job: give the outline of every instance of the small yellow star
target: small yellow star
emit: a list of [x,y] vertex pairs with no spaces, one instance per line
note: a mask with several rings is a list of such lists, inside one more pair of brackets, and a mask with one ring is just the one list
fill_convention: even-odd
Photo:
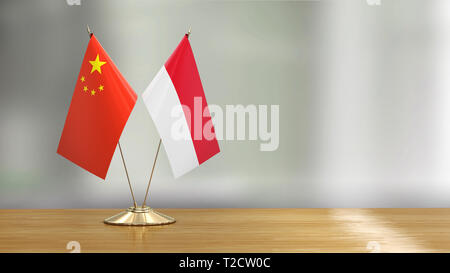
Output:
[[106,62],[100,61],[99,58],[99,54],[97,54],[96,59],[92,61],[89,61],[92,66],[91,73],[91,75],[94,71],[98,71],[101,75],[102,72],[101,71],[101,66],[105,64],[106,64]]
[[80,80],[81,82],[85,82],[85,77],[83,75]]
[[91,94],[93,97],[96,93],[96,91],[95,90],[91,90]]
[[103,91],[104,90],[104,86],[102,85],[100,85],[98,89],[100,90],[98,91]]
[[87,92],[88,91],[88,87],[86,86],[84,86],[83,91]]

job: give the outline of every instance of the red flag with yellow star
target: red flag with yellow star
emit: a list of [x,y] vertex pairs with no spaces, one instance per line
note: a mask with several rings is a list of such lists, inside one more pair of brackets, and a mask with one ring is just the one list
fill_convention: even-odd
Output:
[[57,153],[90,172],[105,180],[110,163],[121,134],[135,104],[137,96],[100,44],[94,35],[92,35],[87,48],[76,84],[69,110],[59,144]]

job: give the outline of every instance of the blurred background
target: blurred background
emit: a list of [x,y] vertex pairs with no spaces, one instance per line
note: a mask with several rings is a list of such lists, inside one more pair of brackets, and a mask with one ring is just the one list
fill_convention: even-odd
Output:
[[[137,94],[141,94],[191,26],[191,41],[208,103],[223,106],[233,104],[280,105],[280,142],[277,151],[261,153],[258,141],[220,141],[221,153],[181,178],[174,180],[164,149],[160,154],[150,192],[150,205],[156,207],[450,207],[450,0],[426,0],[252,1],[93,1],[81,0],[81,5],[68,5],[65,0],[15,1],[0,1],[0,208],[124,208],[132,205],[125,174],[118,149],[114,155],[107,178],[103,181],[58,155],[56,151],[88,39],[86,28],[88,24]],[[155,127],[140,97],[120,139],[138,202],[142,201],[159,138]]]

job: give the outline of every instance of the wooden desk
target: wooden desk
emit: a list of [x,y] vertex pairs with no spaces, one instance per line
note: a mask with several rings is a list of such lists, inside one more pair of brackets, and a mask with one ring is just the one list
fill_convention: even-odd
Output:
[[368,252],[372,250],[384,252],[450,252],[450,209],[161,209],[160,211],[177,219],[177,223],[165,226],[139,227],[109,226],[102,223],[103,219],[119,212],[119,209],[78,209],[64,210],[0,210],[0,252],[70,252],[66,248],[68,241],[78,241],[81,246],[81,252]]

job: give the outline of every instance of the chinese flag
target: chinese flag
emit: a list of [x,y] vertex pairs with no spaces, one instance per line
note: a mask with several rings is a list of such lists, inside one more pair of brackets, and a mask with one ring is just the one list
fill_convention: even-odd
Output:
[[58,147],[57,153],[90,172],[105,180],[111,160],[123,129],[137,100],[137,96],[93,34],[90,39],[76,83],[70,106]]

